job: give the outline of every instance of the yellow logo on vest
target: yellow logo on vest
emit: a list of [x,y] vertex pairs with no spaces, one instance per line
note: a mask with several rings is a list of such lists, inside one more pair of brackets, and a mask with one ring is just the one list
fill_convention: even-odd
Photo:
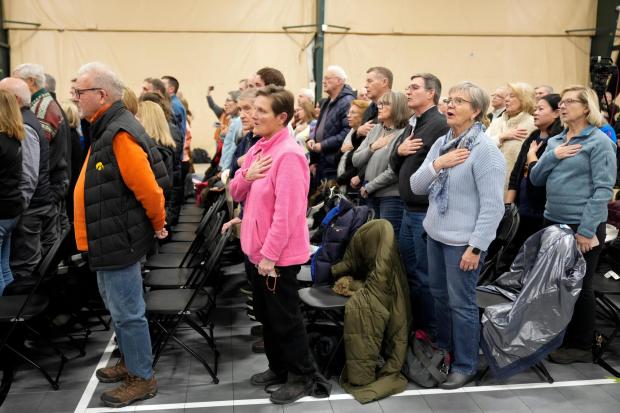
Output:
[[97,162],[95,167],[96,167],[97,170],[100,171],[104,169],[104,166],[102,162]]

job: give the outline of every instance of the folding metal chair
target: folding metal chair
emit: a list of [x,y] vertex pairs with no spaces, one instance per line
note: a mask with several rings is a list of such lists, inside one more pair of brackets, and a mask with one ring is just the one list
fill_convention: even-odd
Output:
[[[208,260],[201,265],[201,273],[190,286],[192,288],[160,290],[148,292],[145,296],[147,316],[156,333],[153,343],[153,349],[154,357],[153,366],[156,365],[167,343],[172,339],[186,351],[203,364],[215,384],[219,382],[217,375],[217,368],[219,355],[213,337],[213,322],[209,319],[210,313],[215,305],[215,288],[206,285],[219,270],[218,263],[230,231],[216,239],[216,246]],[[214,354],[214,366],[213,369],[201,355],[186,344],[175,334],[181,323],[185,323],[193,329],[204,338]],[[209,334],[204,330],[194,318],[209,326]]]
[[[0,328],[6,331],[0,345],[0,354],[4,352],[3,359],[8,362],[13,362],[7,358],[7,351],[39,370],[55,391],[59,388],[59,379],[67,359],[63,353],[50,341],[29,325],[29,321],[43,314],[49,305],[49,298],[36,292],[47,275],[55,271],[60,259],[58,253],[61,247],[66,240],[71,230],[67,229],[57,239],[39,265],[35,273],[36,281],[27,294],[0,296]],[[17,348],[22,344],[10,339],[16,334],[18,329],[23,329],[46,341],[48,346],[60,357],[60,363],[55,378],[51,377],[49,373],[39,364],[25,354],[28,350]]]
[[[187,288],[202,270],[200,264],[193,267],[164,268],[154,269],[146,273],[143,282],[145,287],[149,287],[154,289]],[[206,225],[201,236],[200,246],[196,246],[196,251],[197,263],[204,263],[214,252],[217,246],[216,239],[224,220],[224,211],[217,214],[211,221],[213,225]]]
[[495,280],[499,275],[499,267],[502,256],[507,246],[511,243],[515,236],[519,227],[520,219],[517,206],[513,204],[505,204],[505,212],[496,232],[496,237],[489,247],[487,251],[486,257],[479,275],[478,285],[483,285],[488,284]]
[[306,305],[305,314],[308,322],[307,327],[309,334],[321,328],[328,328],[334,331],[339,338],[335,346],[327,351],[325,363],[321,369],[321,373],[328,378],[330,377],[330,370],[338,352],[343,350],[344,326],[344,309],[348,298],[335,293],[330,286],[301,288],[298,292],[301,302]]
[[620,337],[620,280],[607,279],[602,274],[595,274],[593,281],[594,292],[596,301],[596,308],[599,319],[610,324],[611,331],[605,334],[599,330],[596,334],[596,340],[593,349],[593,362],[601,366],[616,377],[620,377],[620,372],[604,360],[604,355],[607,350],[616,337]]
[[[501,295],[483,291],[477,290],[476,293],[477,304],[482,314],[486,308],[495,305],[508,303],[511,301]],[[555,381],[542,361],[531,367],[531,368],[539,377],[541,379],[551,384]],[[479,385],[490,370],[488,366],[477,374],[476,379],[476,385]]]
[[150,257],[145,264],[144,267],[148,269],[163,268],[171,268],[192,267],[198,264],[196,258],[203,244],[208,241],[207,237],[211,235],[217,230],[214,226],[213,218],[216,216],[216,205],[213,205],[205,215],[197,233],[193,233],[194,237],[191,244],[185,253],[159,253]]

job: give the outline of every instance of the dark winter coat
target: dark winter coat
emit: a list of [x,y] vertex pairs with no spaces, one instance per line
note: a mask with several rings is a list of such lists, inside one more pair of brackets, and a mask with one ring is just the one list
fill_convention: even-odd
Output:
[[340,149],[345,138],[350,129],[348,123],[347,116],[351,101],[355,98],[354,92],[349,85],[345,85],[339,95],[334,99],[328,99],[323,103],[317,123],[316,131],[327,113],[327,117],[324,121],[323,137],[320,139],[321,149],[320,154],[313,153],[311,157],[311,163],[318,163],[318,169],[322,171],[324,175],[331,176],[335,178],[338,164],[341,154]]

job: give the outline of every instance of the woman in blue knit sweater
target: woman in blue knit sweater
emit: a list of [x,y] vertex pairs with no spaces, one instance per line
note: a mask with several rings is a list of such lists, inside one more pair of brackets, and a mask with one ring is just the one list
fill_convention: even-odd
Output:
[[423,225],[428,237],[427,247],[430,289],[434,299],[437,322],[437,344],[439,348],[450,351],[454,355],[447,381],[439,386],[445,389],[455,389],[461,387],[473,378],[477,369],[480,325],[475,290],[481,265],[487,249],[494,238],[504,212],[503,189],[506,165],[502,154],[494,143],[484,132],[482,122],[489,104],[489,97],[480,87],[468,82],[462,82],[452,87],[448,93],[446,118],[450,130],[446,136],[438,139],[432,147],[423,164],[410,179],[412,192],[419,195],[429,194],[429,208]]
[[567,127],[562,133],[549,139],[545,152],[531,169],[530,180],[535,186],[546,186],[547,201],[545,207],[544,216],[547,226],[558,223],[570,225],[575,232],[577,246],[583,254],[587,266],[580,295],[575,307],[572,319],[567,329],[562,347],[550,355],[551,360],[559,363],[592,362],[592,345],[594,338],[595,314],[595,299],[592,284],[592,279],[605,238],[605,224],[607,220],[607,203],[611,200],[617,172],[615,144],[599,128],[605,121],[599,110],[597,95],[592,89],[581,86],[575,86],[564,89],[559,106],[561,120]]

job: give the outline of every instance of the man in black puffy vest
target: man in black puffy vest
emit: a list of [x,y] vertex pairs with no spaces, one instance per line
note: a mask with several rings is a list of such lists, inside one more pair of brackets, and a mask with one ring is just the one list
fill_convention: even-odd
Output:
[[100,293],[111,315],[122,358],[116,365],[98,370],[96,374],[99,380],[106,383],[125,381],[120,386],[101,394],[102,401],[109,407],[124,407],[136,401],[153,397],[158,390],[152,367],[151,342],[145,312],[140,262],[156,238],[166,238],[163,186],[169,185],[166,168],[152,141],[141,126],[121,103],[123,85],[112,71],[100,63],[88,63],[80,69],[75,85],[74,93],[83,116],[91,123],[91,148],[76,184],[74,195],[74,220],[77,248],[88,251],[90,267],[96,271]]

